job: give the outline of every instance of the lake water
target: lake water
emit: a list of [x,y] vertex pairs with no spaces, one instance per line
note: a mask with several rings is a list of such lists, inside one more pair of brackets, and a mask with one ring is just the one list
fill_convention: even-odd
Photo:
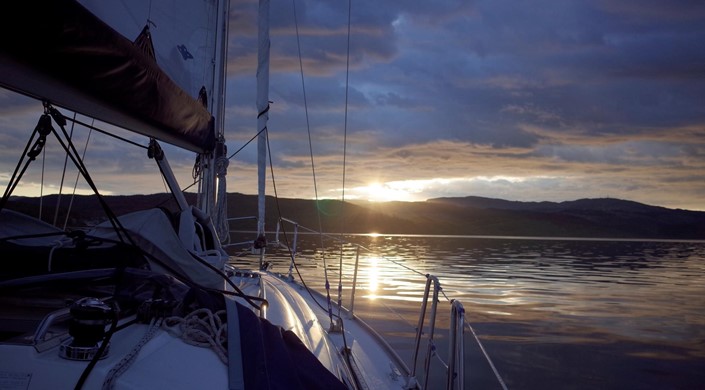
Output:
[[[354,312],[377,328],[410,366],[415,332],[427,272],[437,276],[447,297],[461,300],[466,310],[466,319],[481,341],[507,387],[516,389],[705,389],[705,241],[692,242],[526,239],[493,237],[363,236],[343,237],[368,249],[359,254],[359,267]],[[297,243],[299,269],[308,283],[322,289],[325,258],[333,299],[337,300],[341,248],[330,240],[314,235],[300,235]],[[465,388],[502,388],[469,330],[465,331]],[[343,305],[349,308],[355,257],[355,246],[345,245],[343,249]],[[443,388],[442,365],[439,359],[433,359],[430,388]],[[447,329],[449,304],[442,296],[437,322],[439,328]],[[437,330],[436,343],[441,358],[446,361],[447,331]],[[287,273],[289,266],[288,260],[275,260],[272,270]],[[426,347],[422,346],[417,368],[422,369]]]

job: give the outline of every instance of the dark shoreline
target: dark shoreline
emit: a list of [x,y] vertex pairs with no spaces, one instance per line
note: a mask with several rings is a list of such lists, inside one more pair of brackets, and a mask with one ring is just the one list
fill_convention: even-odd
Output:
[[[345,224],[345,233],[354,234],[378,233],[383,234],[472,236],[487,237],[506,237],[528,239],[552,238],[557,239],[630,239],[705,240],[705,212],[666,208],[611,198],[586,199],[564,202],[519,202],[476,197],[431,199],[423,202],[345,202],[333,200],[276,199],[267,196],[267,231],[275,231],[278,217],[275,210],[281,210],[282,216],[312,230],[319,230],[318,211],[320,212],[320,230],[334,234],[341,230],[341,219]],[[106,202],[117,216],[137,210],[156,207],[175,210],[175,204],[169,194],[105,196]],[[75,196],[68,226],[83,226],[95,224],[106,219],[95,196]],[[235,193],[228,193],[228,217],[254,216],[257,209],[257,196]],[[7,207],[36,217],[40,199],[27,197],[11,197]],[[52,223],[56,214],[57,195],[48,195],[43,198],[43,220]],[[66,219],[69,196],[64,195],[61,200],[57,221],[61,227]],[[243,224],[232,224],[231,228],[237,230],[253,230],[254,222],[250,221]],[[187,193],[189,201],[195,200],[195,195]]]

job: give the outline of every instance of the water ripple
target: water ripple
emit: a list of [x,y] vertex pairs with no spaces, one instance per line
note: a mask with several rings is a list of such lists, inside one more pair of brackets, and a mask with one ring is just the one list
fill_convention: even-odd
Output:
[[[672,360],[679,357],[696,366],[705,368],[705,244],[688,242],[483,239],[446,237],[357,237],[349,237],[373,252],[360,254],[357,290],[361,305],[382,306],[403,314],[407,324],[413,324],[423,295],[424,277],[405,268],[409,267],[423,274],[430,273],[438,277],[446,295],[463,301],[471,321],[486,324],[484,339],[505,347],[499,350],[500,366],[520,377],[527,364],[538,375],[560,375],[537,362],[554,363],[548,351],[559,344],[566,360],[572,358],[571,352],[606,354],[632,376],[646,375],[643,366],[654,359]],[[316,247],[319,241],[300,243],[299,267],[318,289],[323,287],[322,259],[326,253],[329,276],[337,281],[340,248],[333,245],[322,251]],[[354,246],[347,246],[343,252],[344,303],[349,298],[355,258]],[[284,256],[273,263],[280,273],[288,270],[289,260]],[[537,348],[545,351],[532,361],[524,361]],[[525,349],[523,354],[509,353],[519,346]],[[647,380],[641,388],[651,388]]]

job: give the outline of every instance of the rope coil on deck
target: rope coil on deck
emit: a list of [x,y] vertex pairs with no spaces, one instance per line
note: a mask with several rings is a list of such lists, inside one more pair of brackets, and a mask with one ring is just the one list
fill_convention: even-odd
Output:
[[168,333],[180,338],[185,342],[191,345],[211,348],[218,356],[223,363],[228,364],[227,346],[227,315],[225,310],[221,310],[214,313],[208,309],[203,308],[194,311],[183,317],[174,316],[166,318],[162,326]]

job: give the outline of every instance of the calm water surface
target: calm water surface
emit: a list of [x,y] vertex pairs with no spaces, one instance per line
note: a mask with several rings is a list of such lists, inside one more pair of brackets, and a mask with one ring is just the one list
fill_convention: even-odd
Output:
[[[465,317],[481,340],[509,389],[705,389],[705,242],[604,241],[498,238],[403,236],[345,236],[350,240],[370,250],[361,252],[354,309],[356,313],[376,327],[409,365],[426,272],[437,276],[447,297],[462,300],[467,313]],[[355,257],[354,246],[343,246],[342,278],[340,274],[340,246],[318,236],[302,235],[297,243],[299,269],[308,283],[322,289],[325,269],[332,286],[332,299],[337,300],[338,279],[343,283],[342,303],[349,308]],[[468,329],[466,333],[466,388],[501,388]],[[443,387],[441,360],[433,359],[431,376],[432,388]],[[442,359],[446,360],[447,332],[437,331],[436,342]],[[447,328],[448,304],[443,296],[437,326]],[[274,271],[288,273],[289,261],[282,259],[274,262]],[[423,366],[425,344],[420,354],[418,370]]]

